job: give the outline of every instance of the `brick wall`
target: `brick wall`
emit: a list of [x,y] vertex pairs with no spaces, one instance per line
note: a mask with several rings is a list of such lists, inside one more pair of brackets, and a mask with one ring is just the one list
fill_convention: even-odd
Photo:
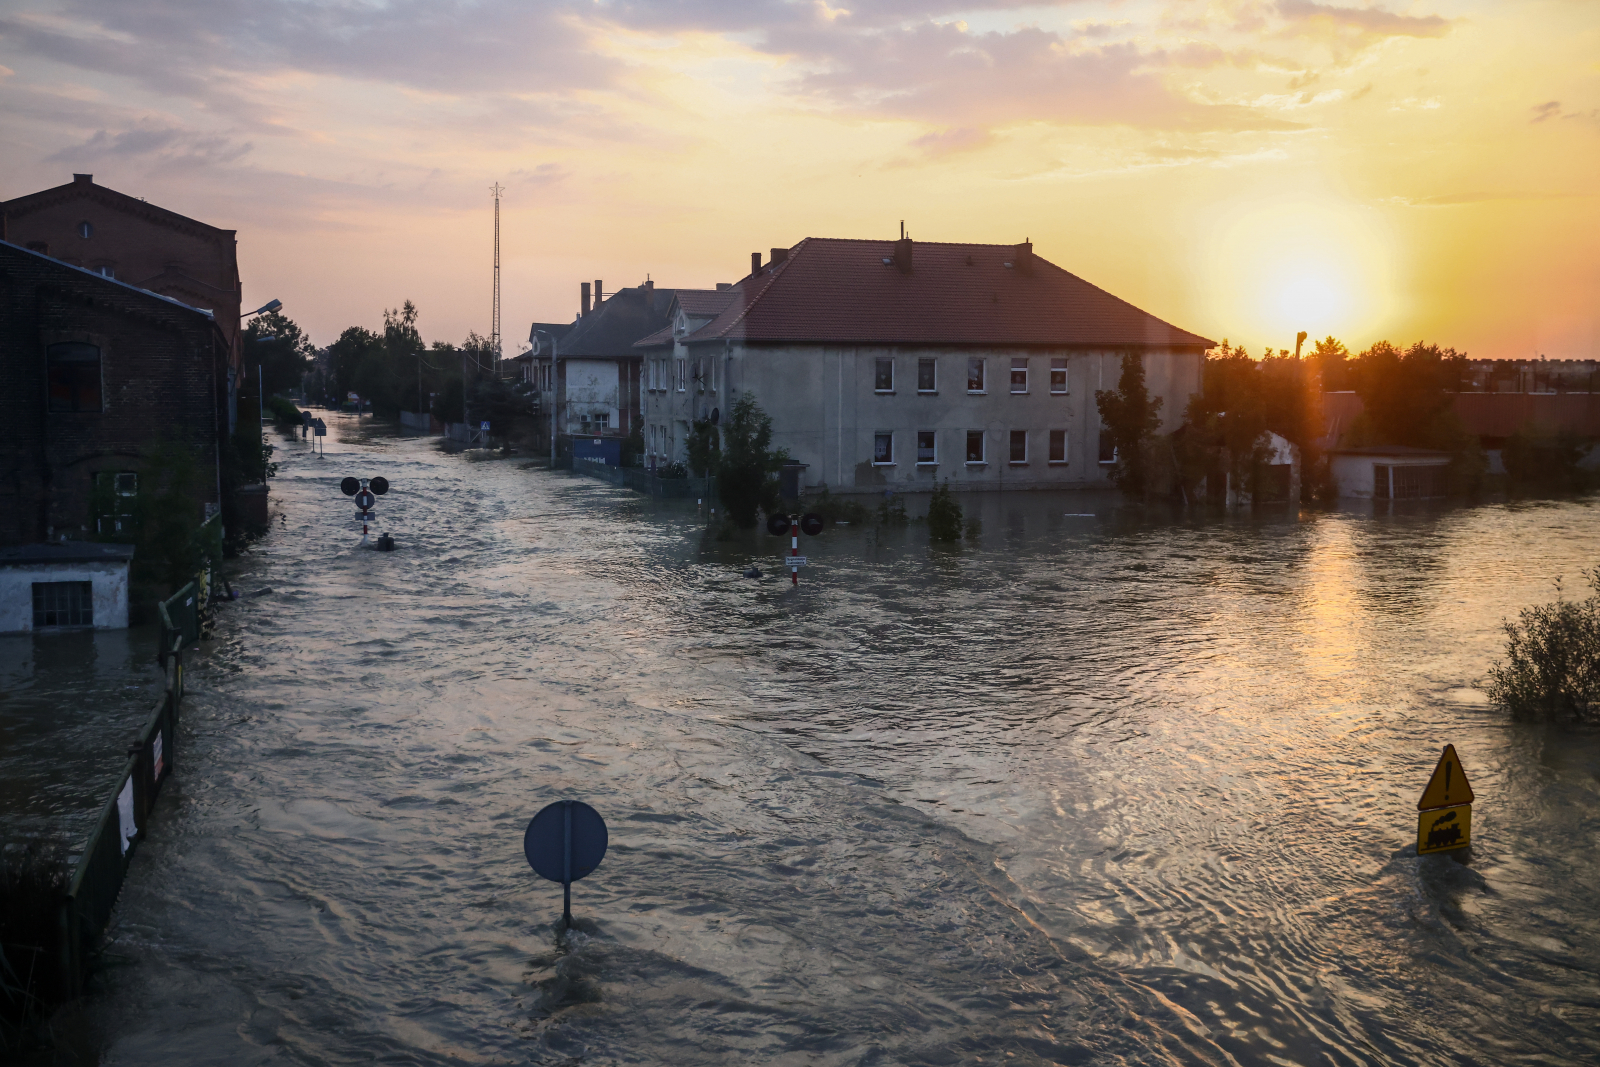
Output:
[[[227,348],[209,316],[7,243],[0,243],[0,543],[22,543],[59,538],[80,539],[92,524],[89,495],[96,471],[138,471],[148,450],[160,439],[191,449],[201,472],[202,489],[195,502],[195,522],[202,521],[206,504],[217,504],[218,421],[223,426]],[[60,341],[83,341],[100,347],[102,410],[95,412],[48,411],[46,345]]]

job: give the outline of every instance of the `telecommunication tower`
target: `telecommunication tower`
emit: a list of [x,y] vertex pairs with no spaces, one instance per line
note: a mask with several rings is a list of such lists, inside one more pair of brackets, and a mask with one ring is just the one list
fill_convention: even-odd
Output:
[[493,264],[493,303],[490,342],[494,360],[498,361],[502,355],[501,320],[501,275],[500,222],[500,199],[505,189],[497,183],[490,188],[494,198],[494,241]]

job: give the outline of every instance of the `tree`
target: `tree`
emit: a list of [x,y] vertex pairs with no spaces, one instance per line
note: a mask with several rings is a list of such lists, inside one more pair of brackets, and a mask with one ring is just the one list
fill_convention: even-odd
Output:
[[316,349],[297,324],[279,312],[272,312],[255,317],[242,332],[246,364],[255,363],[261,367],[260,375],[266,396],[298,391]]
[[687,465],[691,473],[696,477],[703,477],[716,469],[720,450],[718,431],[708,418],[700,418],[693,421],[690,432],[686,441]]
[[361,327],[349,327],[327,349],[332,380],[332,390],[336,401],[342,403],[351,391],[363,396],[359,387],[365,379],[363,369],[370,360],[381,359],[382,337]]
[[1315,368],[1323,391],[1345,391],[1349,389],[1348,370],[1349,351],[1343,343],[1330,335],[1324,339],[1314,342],[1314,347],[1308,358]]
[[1363,405],[1367,423],[1378,444],[1439,448],[1454,445],[1459,429],[1445,417],[1452,414],[1452,393],[1457,387],[1465,354],[1418,341],[1404,352],[1387,341],[1379,341],[1360,354],[1350,367],[1350,377]]
[[755,528],[760,510],[775,510],[779,503],[778,486],[774,475],[789,457],[785,449],[771,450],[771,418],[763,412],[752,396],[745,394],[736,400],[723,421],[721,458],[716,467],[718,492],[729,521],[742,529]]
[[1160,411],[1164,400],[1150,396],[1145,384],[1145,375],[1141,355],[1130,353],[1122,356],[1121,371],[1117,390],[1097,390],[1095,396],[1101,422],[1116,451],[1117,459],[1110,473],[1111,481],[1128,496],[1137,499],[1144,497],[1148,484],[1151,464],[1148,449],[1149,440],[1161,426]]

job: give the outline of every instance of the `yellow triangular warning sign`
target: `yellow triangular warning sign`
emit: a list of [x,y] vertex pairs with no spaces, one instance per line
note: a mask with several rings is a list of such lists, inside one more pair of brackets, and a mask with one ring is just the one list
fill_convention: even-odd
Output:
[[1471,803],[1475,799],[1454,746],[1447,744],[1418,804],[1418,811],[1448,806]]

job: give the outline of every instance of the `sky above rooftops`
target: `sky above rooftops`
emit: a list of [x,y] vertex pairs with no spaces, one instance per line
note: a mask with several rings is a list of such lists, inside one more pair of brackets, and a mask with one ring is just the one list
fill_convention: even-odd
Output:
[[492,182],[503,182],[504,315],[509,355],[531,320],[570,320],[581,280],[707,288],[747,272],[750,253],[812,236],[894,238],[901,218],[915,239],[1001,243],[1032,239],[1039,254],[1181,328],[1251,346],[1291,347],[1297,328],[1352,344],[1427,338],[1484,356],[1593,357],[1600,337],[1600,208],[1600,7],[1592,2],[1326,4],[1308,1],[957,3],[686,0],[665,2],[174,0],[11,0],[0,15],[0,197],[17,196],[93,171],[98,182],[238,233],[247,307],[273,297],[322,344],[347,325],[379,326],[383,309],[416,300],[425,337],[454,340],[489,323]]

